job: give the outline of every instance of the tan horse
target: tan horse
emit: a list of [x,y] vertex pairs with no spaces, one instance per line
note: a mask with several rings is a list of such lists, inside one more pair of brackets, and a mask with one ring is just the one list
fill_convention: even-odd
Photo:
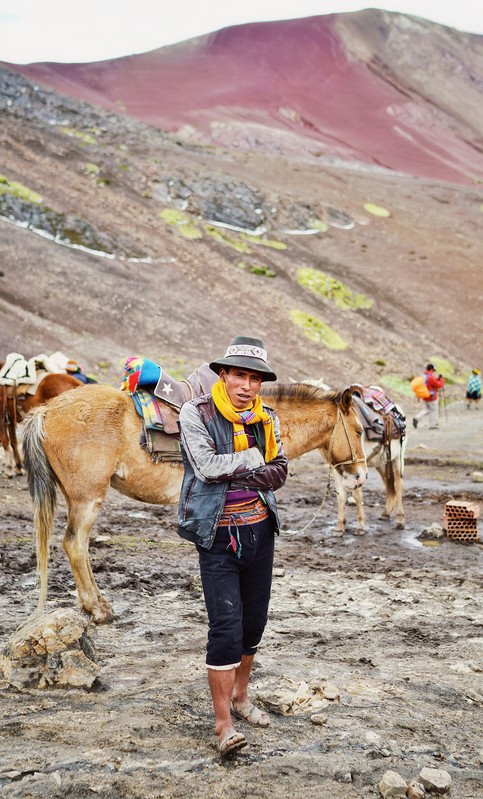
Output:
[[[152,504],[172,504],[178,501],[183,473],[182,462],[153,463],[150,456],[140,445],[141,421],[128,394],[114,388],[98,385],[88,385],[59,396],[33,411],[26,421],[23,444],[30,492],[33,500],[40,584],[39,611],[44,610],[47,596],[47,565],[56,501],[56,485],[61,489],[67,504],[67,525],[63,541],[76,583],[80,605],[97,622],[109,621],[113,615],[111,606],[99,590],[90,565],[88,551],[90,533],[109,486],[132,498]],[[336,391],[325,392],[310,386],[295,384],[264,387],[264,401],[277,412],[280,420],[282,442],[288,458],[292,459],[314,449],[320,449],[328,463],[338,470],[346,487],[352,489],[362,484],[368,475],[361,441],[362,427],[352,407],[351,388],[339,395]]]
[[27,384],[21,384],[14,386],[0,386],[0,442],[3,446],[5,453],[5,477],[12,477],[23,474],[23,465],[20,451],[17,444],[17,437],[18,425],[30,410],[64,392],[84,385],[81,381],[68,374],[62,373],[47,373],[40,381],[35,392],[31,394],[27,393],[31,386]]

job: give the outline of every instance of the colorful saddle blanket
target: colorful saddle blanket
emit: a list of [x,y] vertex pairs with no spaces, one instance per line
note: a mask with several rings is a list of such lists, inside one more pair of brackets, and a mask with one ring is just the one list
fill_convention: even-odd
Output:
[[210,392],[213,385],[218,379],[218,375],[210,369],[207,363],[203,364],[184,380],[178,381],[171,377],[162,367],[151,360],[137,357],[129,357],[126,362],[121,389],[127,391],[131,394],[136,410],[142,420],[143,428],[140,445],[147,450],[155,461],[170,460],[181,460],[180,438],[178,425],[179,411],[184,402]]

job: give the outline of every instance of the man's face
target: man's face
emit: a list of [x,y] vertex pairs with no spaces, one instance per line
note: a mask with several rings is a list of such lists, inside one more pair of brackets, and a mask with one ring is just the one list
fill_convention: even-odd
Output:
[[252,405],[260,389],[262,382],[262,378],[261,373],[236,367],[232,367],[228,369],[221,369],[219,374],[221,379],[225,384],[228,396],[232,404],[236,409],[241,410],[248,408]]

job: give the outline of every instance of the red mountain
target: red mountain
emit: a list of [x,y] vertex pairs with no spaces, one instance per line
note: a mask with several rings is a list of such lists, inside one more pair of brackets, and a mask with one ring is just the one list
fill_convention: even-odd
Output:
[[338,161],[360,162],[423,177],[466,183],[483,179],[483,38],[444,27],[419,18],[376,10],[239,26],[140,55],[87,64],[38,63],[23,66],[5,65],[61,93],[128,115],[168,131],[179,131],[183,139],[241,149],[267,149],[287,156],[304,154],[316,156],[319,163]]

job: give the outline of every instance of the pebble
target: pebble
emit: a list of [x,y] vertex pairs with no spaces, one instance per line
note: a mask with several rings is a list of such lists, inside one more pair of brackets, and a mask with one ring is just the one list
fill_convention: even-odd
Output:
[[471,478],[473,482],[479,482],[479,483],[483,482],[483,471],[475,471],[471,474]]
[[407,795],[408,799],[424,799],[426,792],[424,786],[420,783],[414,780],[412,780],[409,784],[407,791]]
[[425,767],[421,771],[419,777],[420,782],[423,784],[424,788],[433,793],[442,794],[446,793],[450,790],[451,784],[451,777],[449,773],[444,770]]
[[340,699],[340,692],[337,686],[331,683],[326,683],[322,688],[322,692],[324,697],[329,700],[335,701]]
[[477,692],[471,689],[469,689],[465,691],[465,695],[472,701],[478,704],[483,704],[483,696]]
[[376,744],[380,744],[381,742],[381,736],[377,733],[371,730],[368,730],[364,732],[364,737],[369,743]]
[[325,724],[328,720],[328,716],[320,713],[318,713],[311,716],[310,720],[312,724],[320,726]]
[[384,773],[384,774],[379,784],[379,790],[383,798],[384,799],[405,799],[406,797],[407,783],[397,772],[389,770]]

